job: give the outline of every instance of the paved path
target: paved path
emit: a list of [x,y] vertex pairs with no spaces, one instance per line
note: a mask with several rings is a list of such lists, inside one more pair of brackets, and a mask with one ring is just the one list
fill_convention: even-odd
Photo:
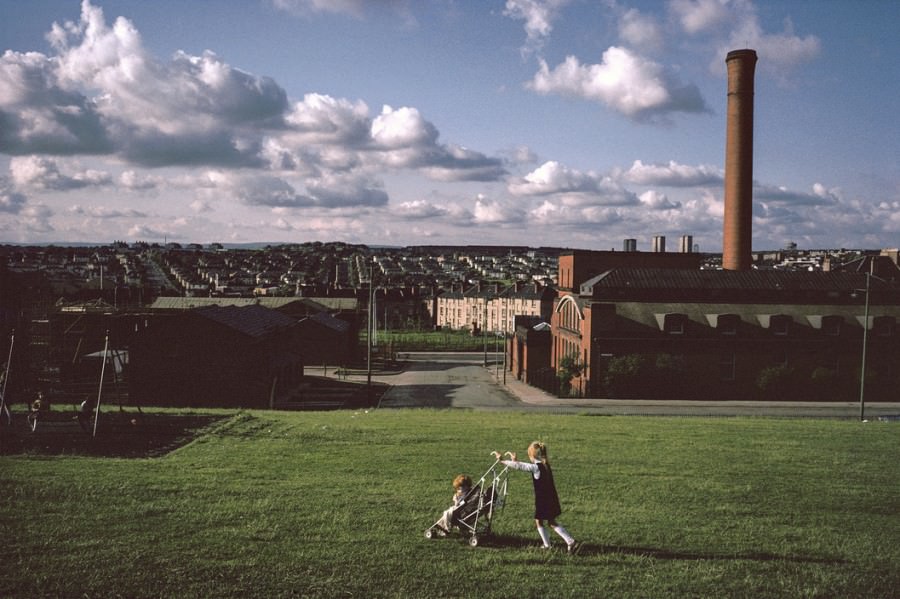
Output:
[[[611,415],[726,416],[800,417],[850,419],[859,419],[859,402],[784,402],[637,400],[591,399],[560,399],[515,379],[508,373],[505,377],[490,353],[486,367],[482,353],[437,353],[411,352],[401,354],[400,358],[406,367],[399,372],[373,374],[373,379],[390,385],[380,404],[384,408],[410,407],[463,408],[482,410],[527,410],[561,413]],[[865,404],[866,420],[887,420],[900,422],[900,402]],[[366,374],[352,376],[351,380],[365,380]]]

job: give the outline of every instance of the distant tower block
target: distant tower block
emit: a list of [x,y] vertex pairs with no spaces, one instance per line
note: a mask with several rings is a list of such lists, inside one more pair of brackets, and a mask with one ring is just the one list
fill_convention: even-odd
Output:
[[637,240],[633,238],[625,238],[623,244],[623,251],[628,252],[633,252],[637,251]]
[[730,51],[726,58],[728,81],[724,199],[724,228],[722,265],[725,270],[749,270],[751,265],[753,154],[754,84],[755,67],[757,60],[756,51],[749,49]]
[[665,242],[665,236],[659,235],[653,237],[653,252],[659,253],[663,253],[666,251]]
[[679,244],[679,249],[680,253],[692,253],[693,249],[693,239],[692,235],[684,235],[680,237]]

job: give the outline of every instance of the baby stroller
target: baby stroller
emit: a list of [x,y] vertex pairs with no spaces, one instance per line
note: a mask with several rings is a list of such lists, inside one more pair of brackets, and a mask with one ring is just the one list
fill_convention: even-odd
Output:
[[[461,534],[469,537],[469,546],[476,547],[479,543],[479,535],[490,535],[493,517],[504,506],[507,493],[509,468],[501,464],[500,460],[496,460],[485,473],[472,487],[459,503],[454,512],[451,520],[453,525],[458,528]],[[429,539],[444,532],[438,521],[425,531],[425,538]]]

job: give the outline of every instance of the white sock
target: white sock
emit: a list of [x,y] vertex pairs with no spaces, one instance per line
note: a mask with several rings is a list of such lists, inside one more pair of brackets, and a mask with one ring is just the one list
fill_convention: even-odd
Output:
[[558,525],[553,527],[553,530],[565,541],[568,546],[575,542],[574,538],[567,532],[563,526]]
[[550,537],[549,533],[546,528],[542,526],[538,526],[537,529],[540,536],[543,542],[544,547],[550,547]]

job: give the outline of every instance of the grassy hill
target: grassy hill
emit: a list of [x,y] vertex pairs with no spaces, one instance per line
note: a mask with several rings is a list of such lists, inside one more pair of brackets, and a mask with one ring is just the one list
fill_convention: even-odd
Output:
[[[898,424],[805,420],[555,416],[502,412],[363,410],[326,412],[157,413],[176,433],[163,455],[159,443],[108,442],[116,435],[155,435],[143,421],[93,441],[65,441],[63,432],[37,429],[43,443],[8,445],[0,461],[1,597],[209,597],[892,597],[900,586],[900,473]],[[462,471],[479,476],[491,463],[490,450],[519,450],[538,437],[548,443],[564,510],[561,520],[584,545],[578,556],[539,549],[532,521],[532,490],[527,475],[513,472],[507,506],[494,520],[495,535],[473,549],[458,537],[426,540],[423,534],[449,502],[451,477]],[[54,443],[74,443],[67,452],[47,448]],[[144,457],[133,450],[140,444],[151,448]]]

